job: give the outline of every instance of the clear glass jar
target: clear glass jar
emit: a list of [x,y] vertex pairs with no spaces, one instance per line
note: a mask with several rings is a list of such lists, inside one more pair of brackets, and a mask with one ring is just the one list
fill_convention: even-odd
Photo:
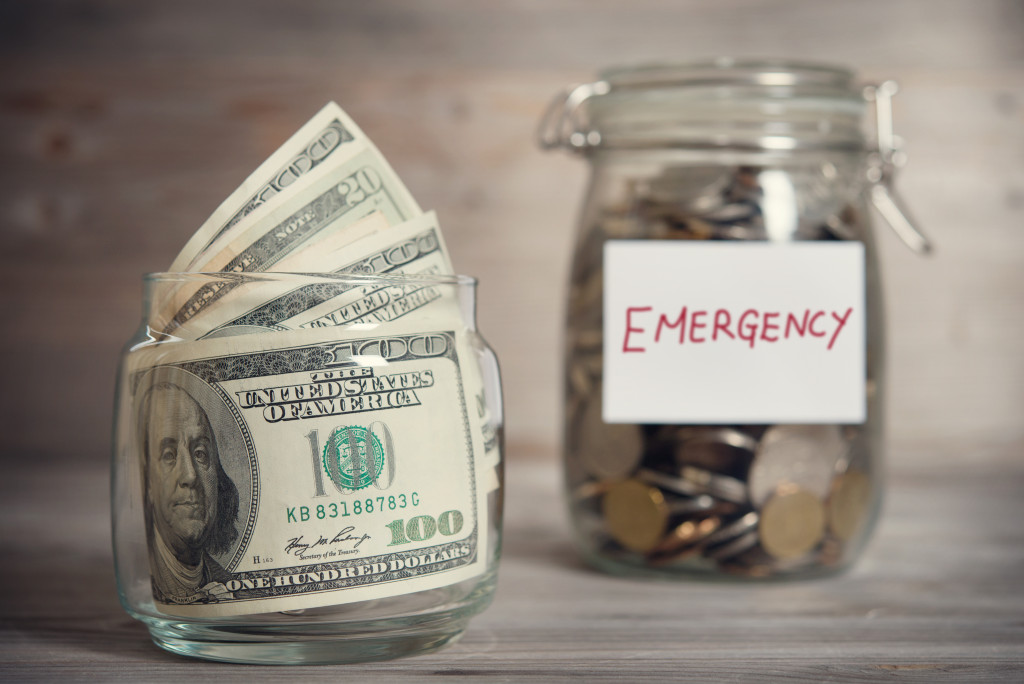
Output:
[[[862,90],[848,70],[819,65],[721,60],[700,64],[610,69],[596,82],[574,88],[557,97],[538,130],[542,148],[567,148],[586,156],[592,172],[577,231],[568,302],[565,344],[564,464],[567,501],[578,547],[589,563],[607,572],[672,577],[780,578],[826,574],[845,568],[859,555],[875,524],[882,494],[884,355],[883,301],[876,248],[868,216],[869,201],[879,207],[913,248],[924,250],[928,244],[901,212],[891,188],[892,169],[901,159],[888,126],[893,83]],[[789,245],[845,245],[831,253],[862,254],[862,266],[835,278],[862,283],[862,341],[847,352],[863,365],[845,392],[864,408],[853,419],[831,420],[812,408],[817,398],[805,392],[803,406],[765,420],[788,377],[748,365],[755,345],[734,322],[742,308],[692,311],[691,332],[686,334],[685,307],[655,319],[650,306],[630,308],[624,325],[607,317],[620,315],[611,292],[632,292],[643,305],[652,291],[627,282],[662,283],[684,295],[739,303],[762,288],[783,292],[777,309],[815,291],[828,277],[809,280],[782,267]],[[645,352],[679,328],[677,357],[714,337],[726,360],[701,382],[690,383],[671,362],[655,367],[639,382],[623,380],[620,368],[637,368],[628,352]],[[762,280],[730,267],[743,252],[771,261]],[[871,146],[861,128],[869,99],[877,101],[879,139]],[[661,410],[646,398],[651,394],[670,404],[672,390],[689,397],[678,410]],[[795,317],[792,330],[786,318],[785,341],[810,345]],[[764,315],[757,342],[783,336]],[[701,270],[705,253],[737,277]],[[657,334],[644,347],[634,341],[657,320]],[[644,258],[627,261],[607,261],[629,248]],[[759,396],[762,408],[746,408],[747,388]],[[676,373],[679,383],[657,379]],[[701,411],[703,401],[720,408]],[[751,253],[750,245],[771,246]]]
[[[500,379],[496,357],[475,328],[475,280],[463,276],[162,273],[145,276],[143,326],[123,350],[117,386],[112,467],[112,529],[119,594],[126,611],[146,624],[156,644],[172,652],[213,660],[250,663],[335,663],[379,660],[435,650],[456,638],[493,597],[501,545],[503,488],[503,430]],[[253,312],[260,308],[329,302],[344,324],[318,328],[277,314],[275,324],[211,327],[199,319],[169,335],[159,332],[168,301],[203,288],[219,293],[218,312]]]

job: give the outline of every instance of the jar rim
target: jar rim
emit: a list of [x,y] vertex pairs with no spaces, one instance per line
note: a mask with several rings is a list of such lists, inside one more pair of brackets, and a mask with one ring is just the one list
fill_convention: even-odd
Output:
[[428,283],[441,285],[476,286],[479,280],[475,277],[461,274],[393,273],[369,274],[364,273],[312,272],[271,272],[267,271],[251,272],[178,272],[166,271],[143,273],[143,282],[148,283],[221,281],[242,282],[282,282],[293,281],[297,283],[318,281],[327,282],[388,283],[400,284],[417,283]]
[[745,85],[773,87],[801,87],[817,86],[828,89],[847,90],[851,95],[859,92],[854,82],[855,74],[852,70],[838,64],[784,59],[719,57],[714,59],[685,62],[652,62],[606,68],[598,76],[613,88],[631,88]]
[[781,59],[747,59],[723,57],[704,61],[684,62],[660,62],[608,68],[599,73],[600,81],[578,88],[570,95],[559,126],[570,147],[583,151],[661,149],[729,149],[776,152],[819,150],[863,152],[867,147],[862,123],[868,100],[853,71],[837,65]]

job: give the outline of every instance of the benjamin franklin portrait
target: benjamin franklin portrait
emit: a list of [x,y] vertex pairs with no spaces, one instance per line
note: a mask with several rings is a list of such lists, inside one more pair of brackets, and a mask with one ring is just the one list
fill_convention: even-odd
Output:
[[224,584],[232,577],[212,556],[226,552],[239,535],[235,525],[239,509],[239,491],[223,468],[217,441],[208,413],[193,396],[180,385],[169,382],[159,382],[150,386],[141,397],[139,407],[146,522],[154,599],[170,603],[197,603],[221,600],[231,596]]

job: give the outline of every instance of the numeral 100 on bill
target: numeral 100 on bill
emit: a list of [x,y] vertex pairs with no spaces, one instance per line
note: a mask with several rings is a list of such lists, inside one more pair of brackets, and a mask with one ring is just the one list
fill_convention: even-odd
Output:
[[334,428],[321,451],[319,430],[315,429],[307,434],[311,454],[315,497],[327,496],[323,474],[325,473],[340,494],[350,494],[372,485],[381,490],[386,490],[394,481],[396,464],[393,438],[390,429],[382,421],[376,421],[367,426],[343,426]]
[[449,510],[438,515],[436,519],[429,515],[420,515],[407,520],[397,519],[387,525],[392,535],[392,540],[389,546],[393,546],[429,540],[438,532],[445,536],[454,536],[462,530],[464,523],[464,517],[460,510]]

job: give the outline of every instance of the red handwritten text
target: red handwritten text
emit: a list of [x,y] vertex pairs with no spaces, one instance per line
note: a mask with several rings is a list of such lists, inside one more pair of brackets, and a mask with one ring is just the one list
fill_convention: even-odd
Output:
[[752,308],[740,311],[721,308],[713,310],[702,309],[690,310],[685,305],[676,313],[655,312],[651,306],[632,306],[625,309],[625,332],[622,348],[623,353],[644,353],[650,343],[698,344],[733,341],[748,345],[751,350],[763,343],[771,344],[793,339],[818,338],[827,343],[826,349],[831,350],[850,318],[853,306],[843,311],[806,309],[792,312],[766,311]]

